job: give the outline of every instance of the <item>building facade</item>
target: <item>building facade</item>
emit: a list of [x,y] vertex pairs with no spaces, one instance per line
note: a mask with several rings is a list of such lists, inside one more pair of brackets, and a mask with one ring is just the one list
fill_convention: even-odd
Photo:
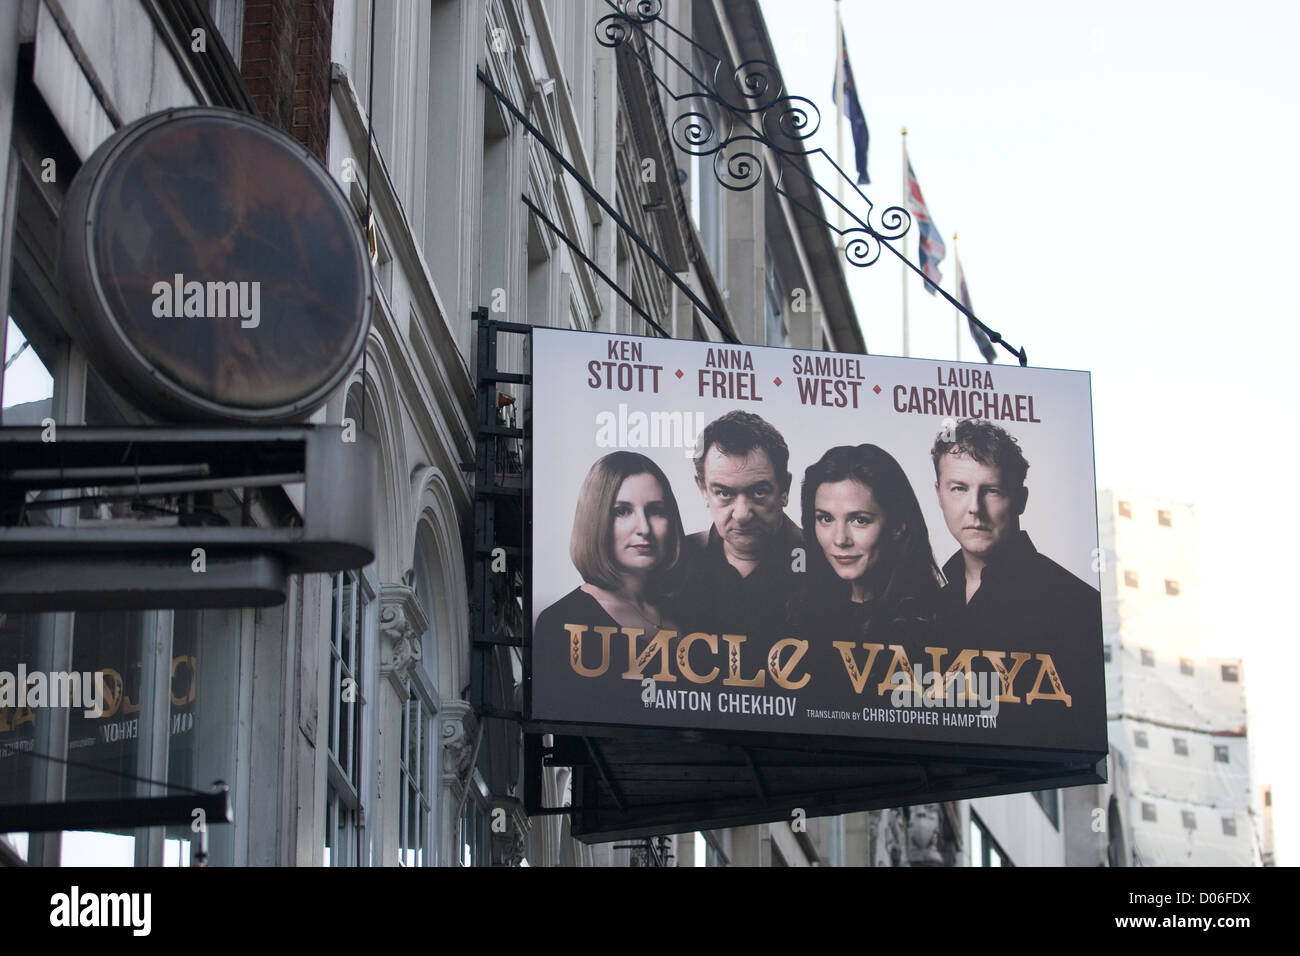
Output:
[[[866,351],[829,230],[801,218],[768,178],[749,191],[724,189],[707,165],[675,148],[670,127],[680,110],[637,59],[598,42],[597,22],[609,9],[596,0],[21,0],[0,5],[0,169],[6,182],[0,266],[6,317],[1,425],[150,425],[150,417],[106,383],[67,316],[55,260],[61,209],[76,171],[115,129],[172,107],[209,104],[258,116],[299,140],[339,184],[370,244],[375,284],[373,323],[361,362],[311,421],[364,431],[379,444],[380,482],[355,493],[355,508],[373,510],[380,543],[370,566],[340,573],[292,575],[284,605],[258,609],[5,613],[0,621],[0,663],[115,673],[114,711],[100,718],[49,709],[6,710],[0,723],[1,801],[23,803],[161,795],[168,787],[230,785],[235,823],[198,830],[177,824],[111,832],[12,834],[3,841],[6,859],[42,865],[109,863],[248,865],[560,865],[694,860],[697,841],[681,837],[646,846],[587,846],[570,839],[563,815],[530,819],[523,814],[519,724],[471,704],[470,591],[474,513],[476,309],[514,323],[646,335],[650,329],[615,286],[676,337],[720,341],[724,327],[745,343]],[[849,861],[889,843],[841,820],[815,820],[797,836],[750,828],[712,837],[717,862],[804,862]],[[773,56],[757,4],[667,0],[663,15],[733,64]],[[213,512],[258,524],[295,505],[292,488],[251,499],[234,491],[213,497]],[[495,701],[517,701],[522,664],[517,647],[492,649]],[[501,385],[501,421],[527,421],[527,386]],[[567,770],[547,769],[542,786],[548,807],[566,802]],[[527,370],[526,339],[502,346],[503,367]],[[649,256],[593,195],[601,196],[657,256]],[[508,605],[524,579],[515,567],[500,598]],[[507,101],[555,148],[530,134]],[[658,53],[657,72],[670,77],[675,67]],[[147,520],[130,507],[113,520]]]
[[1261,864],[1267,828],[1251,784],[1244,666],[1240,659],[1209,657],[1201,651],[1194,509],[1189,505],[1130,492],[1106,490],[1098,495],[1110,763],[1109,784],[1066,790],[1071,824],[1066,858],[1072,865],[1247,866]]

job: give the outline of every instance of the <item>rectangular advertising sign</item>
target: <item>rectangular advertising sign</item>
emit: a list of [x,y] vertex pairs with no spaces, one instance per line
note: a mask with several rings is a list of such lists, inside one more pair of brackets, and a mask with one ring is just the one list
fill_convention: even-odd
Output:
[[533,414],[531,719],[556,724],[685,728],[1099,752],[1107,749],[1090,381],[1087,372],[981,365],[537,329],[532,336]]

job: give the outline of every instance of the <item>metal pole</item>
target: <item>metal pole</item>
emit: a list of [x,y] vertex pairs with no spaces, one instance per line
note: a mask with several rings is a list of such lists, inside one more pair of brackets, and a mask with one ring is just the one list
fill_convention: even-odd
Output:
[[[908,310],[908,270],[904,263],[902,274],[902,330],[903,334],[902,355],[907,358],[910,354],[909,343]],[[910,198],[908,178],[908,163],[906,145],[907,130],[905,126],[901,131],[902,140],[904,205],[910,209]],[[903,258],[905,263],[908,257],[908,238],[910,231],[903,236]]]
[[[962,298],[962,283],[963,279],[958,250],[958,234],[954,233],[953,237],[954,245],[954,257],[956,277],[956,291],[958,298]],[[960,322],[962,317],[960,311],[955,311],[954,316],[955,350],[955,360],[960,362],[961,342]]]
[[[838,168],[843,169],[842,143],[842,134],[843,118],[846,107],[844,85],[844,50],[842,26],[840,15],[840,0],[836,0],[835,7],[836,49],[835,97],[836,105],[836,161]],[[844,204],[843,175],[839,175],[837,180],[838,220],[839,243],[843,249],[845,225],[843,202]]]

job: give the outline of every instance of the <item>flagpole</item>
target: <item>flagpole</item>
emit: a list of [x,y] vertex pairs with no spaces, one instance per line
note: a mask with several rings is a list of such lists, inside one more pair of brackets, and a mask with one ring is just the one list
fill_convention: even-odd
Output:
[[[847,105],[845,100],[844,81],[844,49],[841,16],[840,0],[835,0],[836,60],[835,100],[836,104],[836,162],[840,169],[844,168],[842,153],[842,134],[843,118]],[[838,241],[843,248],[845,225],[843,202],[844,204],[843,174],[837,178],[838,222]]]
[[[961,300],[961,284],[963,279],[958,248],[958,234],[954,233],[953,237],[954,245],[954,257],[956,277],[956,297]],[[955,347],[955,361],[961,362],[961,335],[960,322],[962,315],[959,310],[955,310],[954,317]]]
[[[908,257],[908,234],[904,232],[903,241],[902,290],[902,328],[903,336],[902,355],[906,357],[910,356],[909,345],[908,304],[908,270],[906,264]],[[908,162],[906,144],[907,128],[903,127],[901,131],[902,141],[903,167],[902,171],[904,203],[905,207],[909,205],[907,170]]]

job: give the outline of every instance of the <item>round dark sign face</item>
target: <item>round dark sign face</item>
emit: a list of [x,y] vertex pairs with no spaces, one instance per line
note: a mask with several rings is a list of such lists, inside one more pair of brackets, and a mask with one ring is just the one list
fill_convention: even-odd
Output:
[[305,417],[327,398],[359,357],[369,326],[372,290],[369,265],[360,226],[336,185],[304,147],[264,122],[234,111],[200,107],[158,114],[126,127],[104,143],[84,166],[70,190],[61,260],[75,321],[86,336],[91,363],[121,389],[163,418],[273,422]]

